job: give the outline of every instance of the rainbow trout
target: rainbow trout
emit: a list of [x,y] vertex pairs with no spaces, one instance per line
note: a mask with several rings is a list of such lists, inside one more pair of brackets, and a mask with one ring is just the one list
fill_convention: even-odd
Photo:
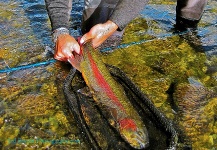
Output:
[[102,111],[104,116],[108,119],[110,125],[114,127],[120,134],[123,139],[133,147],[137,149],[142,149],[148,146],[149,142],[147,130],[143,122],[138,114],[129,101],[122,87],[113,79],[108,70],[103,62],[100,58],[100,53],[92,47],[91,41],[88,41],[81,46],[81,55],[75,55],[75,59],[70,59],[69,61],[75,68],[81,72],[84,79],[86,83],[89,88],[92,95],[97,104]]

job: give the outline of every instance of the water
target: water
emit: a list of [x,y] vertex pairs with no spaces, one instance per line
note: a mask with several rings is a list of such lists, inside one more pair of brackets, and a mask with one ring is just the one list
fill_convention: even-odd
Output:
[[[188,34],[182,33],[178,35],[173,34],[173,25],[175,22],[175,2],[160,4],[151,3],[141,12],[141,18],[137,19],[126,28],[126,32],[121,46],[117,48],[111,53],[106,54],[103,58],[107,63],[115,65],[119,67],[127,73],[132,79],[154,102],[158,108],[162,111],[180,127],[190,139],[194,148],[201,147],[205,149],[213,149],[217,147],[216,114],[217,105],[216,101],[217,71],[217,44],[217,30],[216,26],[217,18],[216,1],[210,1],[206,9],[199,25],[197,34]],[[43,0],[11,0],[13,1],[0,0],[0,70],[4,70],[0,74],[0,147],[7,149],[20,148],[27,147],[32,148],[36,147],[69,148],[76,148],[80,147],[85,148],[85,145],[80,138],[76,124],[69,112],[62,91],[62,82],[67,74],[69,69],[69,64],[58,62],[53,60],[52,51],[53,45],[51,41],[51,28]],[[206,96],[202,103],[204,105],[199,106],[195,104],[191,105],[197,114],[188,116],[191,109],[184,110],[189,104],[185,102],[183,97],[194,95],[190,93],[198,90],[186,80],[192,76],[199,80],[204,85],[202,94]],[[82,12],[82,1],[76,1],[73,2],[72,18],[70,28],[71,34],[75,36],[81,35],[79,26],[81,22]],[[62,143],[54,144],[54,140],[61,140]],[[20,69],[12,69],[19,66],[28,66]],[[199,99],[192,99],[192,102],[197,102]],[[28,65],[38,66],[32,68]],[[189,131],[195,133],[189,135]],[[187,92],[183,93],[179,90]],[[193,126],[199,124],[199,126]]]

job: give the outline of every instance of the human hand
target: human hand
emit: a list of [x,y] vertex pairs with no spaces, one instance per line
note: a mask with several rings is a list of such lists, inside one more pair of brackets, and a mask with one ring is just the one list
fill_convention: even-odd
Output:
[[113,22],[109,20],[107,22],[102,24],[98,24],[92,27],[88,33],[84,34],[80,40],[81,45],[82,44],[86,42],[85,41],[92,39],[92,43],[94,48],[99,46],[110,36],[118,29],[118,26]]
[[80,47],[78,43],[75,39],[75,38],[68,34],[63,34],[59,35],[56,42],[54,58],[61,61],[68,61],[70,57],[71,58],[74,58],[74,52],[78,53],[79,55],[80,51]]

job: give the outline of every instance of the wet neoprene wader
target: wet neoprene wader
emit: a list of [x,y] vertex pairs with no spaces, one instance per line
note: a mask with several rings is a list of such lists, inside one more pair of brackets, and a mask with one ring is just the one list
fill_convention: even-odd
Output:
[[[139,14],[148,2],[148,0],[85,0],[85,4],[83,13],[82,32],[84,33],[88,32],[91,27],[99,23],[103,23],[110,20],[117,24],[119,28],[119,30],[123,30],[128,23],[133,19],[139,15]],[[207,2],[207,0],[177,0],[176,15],[176,22],[177,26],[187,27],[192,28],[196,27],[202,15]],[[72,7],[72,0],[45,0],[48,13],[51,23],[52,29],[53,31],[58,28],[63,27],[69,29],[69,24],[70,14]]]

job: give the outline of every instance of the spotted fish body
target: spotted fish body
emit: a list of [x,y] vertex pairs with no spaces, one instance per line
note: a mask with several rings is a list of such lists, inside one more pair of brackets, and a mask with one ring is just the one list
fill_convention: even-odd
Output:
[[148,137],[147,130],[141,119],[138,114],[129,101],[122,88],[112,77],[109,72],[102,60],[100,59],[100,55],[98,51],[93,48],[91,42],[86,42],[81,48],[82,53],[79,58],[80,64],[75,67],[80,70],[81,73],[92,94],[94,99],[98,105],[101,109],[107,112],[103,114],[108,119],[110,124],[118,131],[125,141],[127,141],[131,146],[135,148],[140,149],[147,147],[149,142]]
[[187,140],[187,143],[191,140],[193,143],[198,141],[198,137],[203,136],[209,128],[207,128],[209,121],[206,116],[204,110],[205,112],[205,107],[212,98],[216,97],[216,96],[212,90],[207,87],[206,88],[203,84],[192,77],[189,77],[188,80],[189,83],[183,83],[179,84],[176,88],[176,90],[173,96],[178,105],[179,109],[177,117],[178,116],[179,116],[178,121],[180,124],[180,126],[185,133],[187,137],[191,138]]

